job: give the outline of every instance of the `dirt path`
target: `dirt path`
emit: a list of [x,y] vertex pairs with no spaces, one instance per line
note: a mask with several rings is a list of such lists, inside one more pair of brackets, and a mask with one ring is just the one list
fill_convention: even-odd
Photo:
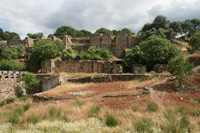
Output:
[[[166,92],[164,91],[157,91],[150,87],[149,89],[150,91],[150,95],[152,99],[153,99],[156,104],[158,104],[158,105],[161,109],[165,109],[165,107],[163,103],[163,99],[165,95]],[[166,80],[161,80],[163,81],[158,82],[155,84],[154,85],[160,84],[166,82]]]

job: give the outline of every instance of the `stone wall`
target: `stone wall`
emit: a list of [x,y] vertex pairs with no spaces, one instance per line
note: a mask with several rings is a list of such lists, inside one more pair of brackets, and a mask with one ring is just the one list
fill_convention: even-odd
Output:
[[50,71],[48,70],[55,66],[60,72],[77,73],[122,73],[123,68],[122,67],[122,61],[120,60],[116,60],[110,61],[112,60],[106,61],[102,60],[98,61],[94,60],[89,60],[91,61],[55,61],[57,62],[51,61],[43,61],[41,64],[41,69],[43,73],[46,73]]
[[18,79],[20,76],[25,74],[25,72],[13,71],[0,71],[0,101],[2,101],[6,99],[15,97],[17,93],[16,89],[18,86],[19,81]]
[[72,38],[71,41],[73,43],[88,44],[90,43],[90,37],[75,37],[77,38]]
[[188,58],[189,62],[194,64],[194,66],[196,66],[200,65],[200,54],[196,54],[198,55],[193,55]]
[[26,45],[26,41],[24,40],[8,40],[7,43],[8,46],[11,47],[15,47],[21,44],[24,45]]
[[5,40],[1,41],[0,40],[0,44],[2,44],[6,45],[7,43],[7,41]]
[[128,35],[123,33],[118,33],[114,39],[112,39],[111,35],[107,34],[102,34],[104,35],[98,34],[92,34],[90,38],[90,45],[92,46],[96,46],[98,48],[105,48],[110,50],[116,57],[121,58],[123,57],[123,53],[125,49],[129,48],[129,49],[138,44],[142,41],[146,39],[145,38],[140,36],[132,35]]

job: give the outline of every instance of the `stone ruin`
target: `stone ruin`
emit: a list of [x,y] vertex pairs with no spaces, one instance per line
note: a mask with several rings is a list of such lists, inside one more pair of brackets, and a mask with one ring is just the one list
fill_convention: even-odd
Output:
[[41,64],[41,69],[42,73],[54,72],[53,71],[54,68],[59,69],[57,70],[61,72],[76,73],[122,73],[123,71],[122,60],[106,60],[108,61],[100,60],[91,60],[87,61],[43,61]]
[[25,94],[25,90],[22,86],[22,82],[19,81],[19,77],[25,74],[27,72],[23,71],[0,71],[0,101],[2,101],[6,99],[15,97],[17,95],[21,95]]
[[146,66],[144,66],[141,64],[133,64],[132,67],[132,73],[143,73],[143,74],[147,72],[147,70]]
[[154,67],[154,71],[158,73],[161,73],[167,71],[167,65],[165,64],[156,64]]

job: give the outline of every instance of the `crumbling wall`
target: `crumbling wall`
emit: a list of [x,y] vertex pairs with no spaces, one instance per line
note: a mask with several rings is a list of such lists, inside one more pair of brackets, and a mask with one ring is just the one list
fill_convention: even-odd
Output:
[[193,55],[188,58],[189,62],[194,64],[194,66],[196,66],[200,65],[200,54],[196,54],[198,55]]
[[60,72],[79,73],[122,73],[123,68],[122,66],[122,62],[120,61],[105,61],[101,60],[99,61],[93,60],[89,60],[91,61],[55,61],[57,62],[51,61],[46,61],[42,62],[41,69],[43,73],[45,73],[49,72],[49,69],[53,67],[51,66],[55,66]]
[[10,47],[15,47],[21,44],[24,45],[26,45],[26,41],[24,40],[7,40],[7,45]]
[[71,41],[73,43],[88,44],[90,43],[90,37],[75,37],[77,38],[72,38]]
[[25,72],[13,71],[0,71],[0,101],[2,101],[6,99],[15,97],[18,94],[17,89],[19,81],[18,79],[20,76],[25,74]]

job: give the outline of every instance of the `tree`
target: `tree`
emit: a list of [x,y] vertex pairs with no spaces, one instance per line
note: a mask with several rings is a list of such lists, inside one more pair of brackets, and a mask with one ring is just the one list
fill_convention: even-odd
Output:
[[190,48],[189,46],[187,49],[189,53],[200,52],[200,31],[199,31],[194,34],[192,36],[190,40],[189,44]]
[[40,80],[36,78],[36,75],[34,73],[26,72],[27,73],[23,76],[19,78],[21,79],[19,80],[24,81],[24,85],[23,83],[25,89],[26,89],[28,93],[32,92],[36,92],[37,88],[38,87],[39,87]]
[[101,29],[97,29],[95,33],[104,34],[106,33],[107,34],[113,35],[113,32],[111,30],[104,28],[99,28]]
[[173,29],[173,30],[177,35],[178,33],[182,34],[182,22],[178,21],[175,21],[170,23],[170,28]]
[[152,24],[152,26],[156,28],[158,31],[159,28],[168,29],[169,27],[170,21],[166,19],[168,18],[164,17],[166,16],[158,15],[154,20]]
[[37,41],[33,47],[32,52],[33,57],[39,62],[37,63],[41,63],[42,61],[52,59],[59,55],[59,53],[58,46],[51,40],[41,40]]
[[58,28],[57,29],[54,34],[56,36],[70,35],[73,37],[76,37],[77,35],[77,30],[69,26],[62,26]]
[[113,54],[107,49],[101,48],[97,48],[96,50],[95,46],[91,46],[88,50],[87,52],[82,52],[81,51],[80,56],[82,60],[108,60],[113,57]]
[[192,75],[193,73],[192,68],[193,70],[194,65],[189,63],[187,59],[186,61],[182,55],[181,55],[179,56],[178,56],[174,58],[173,58],[169,61],[167,66],[168,70],[172,75],[176,76],[179,81],[180,85],[180,87],[184,88],[183,87],[182,80],[187,78],[187,77]]
[[124,28],[121,30],[123,34],[124,33],[130,35],[131,35],[132,31],[131,30],[127,28]]
[[81,30],[81,31],[84,35],[84,37],[90,37],[91,34],[93,34],[89,31],[85,30]]
[[71,48],[67,48],[67,49],[62,51],[62,55],[61,56],[62,60],[69,60],[76,59],[74,58],[78,55],[78,51],[76,51]]
[[34,39],[41,38],[44,36],[42,32],[37,32],[39,33],[33,33],[35,34],[29,33],[28,32],[27,36]]
[[17,59],[18,57],[18,53],[16,49],[17,48],[10,48],[6,45],[2,44],[0,44],[0,59]]
[[124,61],[126,69],[129,69],[126,71],[130,71],[131,69],[132,64],[142,64],[147,66],[148,70],[152,70],[155,64],[167,64],[170,59],[175,57],[175,56],[179,55],[180,51],[180,50],[177,46],[173,44],[168,40],[159,36],[152,36],[147,39],[147,40],[140,43],[136,46],[131,49],[131,51],[130,51],[125,54]]
[[4,59],[0,60],[0,70],[5,70],[9,71],[7,70],[16,71],[20,71],[25,69],[25,66],[23,64],[15,62],[14,60],[10,59]]
[[20,39],[20,37],[17,33],[13,32],[10,33],[9,31],[2,32],[4,31],[0,28],[0,40],[13,40]]

